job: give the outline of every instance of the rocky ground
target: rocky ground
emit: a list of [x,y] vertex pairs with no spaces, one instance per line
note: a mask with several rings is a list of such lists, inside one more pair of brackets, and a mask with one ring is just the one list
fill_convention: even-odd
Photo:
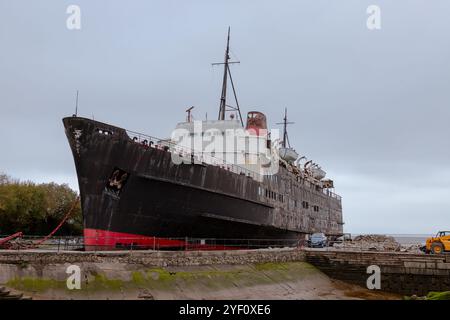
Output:
[[357,236],[351,241],[346,241],[341,243],[337,243],[333,244],[333,248],[351,250],[376,251],[401,252],[422,253],[420,249],[421,245],[403,245],[396,241],[394,237],[390,236],[382,235],[377,235],[374,234],[370,235],[361,235]]

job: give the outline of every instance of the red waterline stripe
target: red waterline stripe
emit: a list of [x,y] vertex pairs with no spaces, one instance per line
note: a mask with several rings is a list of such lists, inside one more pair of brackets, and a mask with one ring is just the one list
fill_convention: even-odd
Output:
[[84,228],[84,242],[86,247],[90,247],[115,248],[121,246],[132,246],[151,249],[185,247],[191,250],[226,250],[247,249],[233,246],[201,244],[190,244],[183,240],[175,240],[166,238],[145,236],[127,233],[116,232],[97,229],[92,229]]

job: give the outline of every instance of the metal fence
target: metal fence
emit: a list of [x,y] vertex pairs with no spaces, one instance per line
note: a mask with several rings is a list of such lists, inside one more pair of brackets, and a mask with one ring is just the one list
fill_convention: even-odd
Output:
[[[409,244],[379,243],[369,243],[361,241],[344,240],[334,241],[327,241],[324,243],[314,245],[309,240],[287,239],[230,239],[208,238],[168,238],[146,237],[92,237],[54,236],[41,243],[42,236],[24,236],[5,243],[0,249],[19,250],[28,250],[33,249],[51,251],[102,251],[123,250],[127,251],[140,250],[153,250],[157,251],[162,250],[178,251],[217,250],[234,250],[270,248],[301,248],[307,250],[340,251],[346,251],[365,252],[369,251],[386,252],[403,252],[420,253],[423,248],[423,243],[418,242]],[[7,237],[0,235],[0,239]]]
[[[146,237],[74,237],[68,236],[62,237],[52,237],[41,243],[37,247],[36,244],[44,237],[38,236],[23,236],[23,237],[10,241],[3,245],[0,249],[19,250],[27,250],[34,249],[54,251],[100,251],[123,250],[175,250],[182,251],[205,250],[235,250],[265,248],[297,247],[301,245],[301,241],[297,240],[281,239],[230,239],[208,238],[168,238]],[[4,236],[0,235],[0,239]]]

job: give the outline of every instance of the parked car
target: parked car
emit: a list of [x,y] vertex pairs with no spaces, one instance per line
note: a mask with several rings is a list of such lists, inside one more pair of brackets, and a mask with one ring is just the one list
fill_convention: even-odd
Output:
[[311,235],[311,236],[308,243],[309,245],[309,247],[316,248],[323,248],[327,246],[327,238],[324,233],[315,233]]

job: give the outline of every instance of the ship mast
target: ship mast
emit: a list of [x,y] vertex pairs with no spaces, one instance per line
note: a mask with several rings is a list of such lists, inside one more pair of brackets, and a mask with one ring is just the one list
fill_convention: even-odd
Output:
[[[211,65],[224,65],[224,70],[222,88],[219,111],[218,120],[225,120],[225,115],[227,111],[237,111],[242,125],[243,127],[243,122],[237,97],[236,92],[229,65],[236,63],[241,63],[238,61],[229,61],[230,59],[229,51],[230,51],[229,45],[230,41],[230,27],[228,28],[227,43],[224,61],[223,63],[214,63]],[[226,104],[227,93],[227,89],[228,77],[229,77],[231,83],[236,105],[236,107],[233,107]],[[228,106],[229,110],[226,110]]]
[[224,69],[223,80],[221,97],[220,101],[219,118],[218,120],[225,120],[226,97],[227,87],[227,81],[229,61],[230,60],[229,53],[230,30],[230,26],[228,29],[227,43],[226,52],[225,50]]
[[286,148],[288,145],[290,149],[290,145],[287,130],[287,125],[290,124],[294,124],[294,122],[288,122],[287,113],[287,108],[285,108],[285,115],[282,123],[276,123],[279,125],[283,125],[283,136],[282,147],[285,148]]
[[78,111],[78,100],[79,92],[77,89],[76,98],[75,109],[75,113],[72,115],[75,117],[77,117]]

